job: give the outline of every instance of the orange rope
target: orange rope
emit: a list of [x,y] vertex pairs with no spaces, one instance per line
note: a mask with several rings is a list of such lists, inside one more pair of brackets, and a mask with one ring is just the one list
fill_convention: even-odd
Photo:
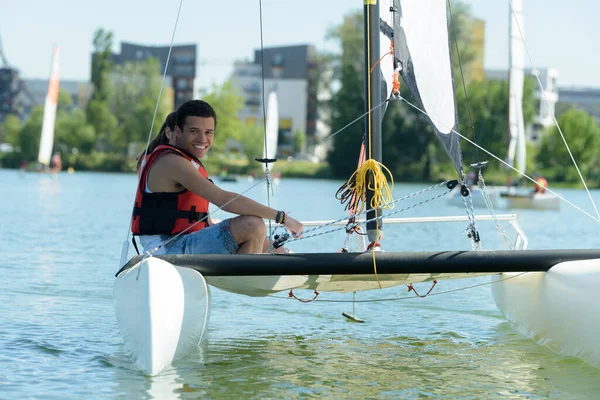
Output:
[[394,48],[393,50],[394,45],[392,45],[392,50],[387,53],[386,53],[374,64],[373,65],[369,71],[369,73],[372,73],[374,68],[385,58],[385,56],[392,54],[394,54]]
[[314,301],[318,296],[319,294],[319,292],[315,290],[315,292],[314,290],[315,296],[311,299],[301,299],[295,296],[292,289],[290,289],[290,291],[288,295],[289,298],[293,298],[301,302],[306,303]]
[[408,292],[413,291],[416,295],[417,296],[421,298],[424,298],[431,293],[431,292],[436,285],[437,284],[437,280],[435,280],[434,279],[433,284],[429,290],[425,295],[420,295],[413,286],[414,285],[410,284],[408,286]]

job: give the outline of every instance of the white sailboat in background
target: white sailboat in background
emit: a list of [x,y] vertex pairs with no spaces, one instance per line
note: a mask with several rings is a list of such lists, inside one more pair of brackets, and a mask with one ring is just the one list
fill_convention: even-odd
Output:
[[[273,90],[269,93],[267,101],[266,122],[265,127],[266,133],[265,146],[263,152],[263,157],[266,159],[275,159],[277,154],[279,129],[279,124],[278,101],[276,90]],[[280,176],[272,175],[274,185],[280,183]],[[263,172],[266,172],[267,164],[262,163]],[[273,163],[268,164],[269,171],[272,171]]]
[[[522,174],[526,174],[526,138],[523,111],[523,101],[525,54],[524,31],[523,0],[513,0],[510,22],[509,56],[510,60],[509,79],[509,135],[510,139],[508,148],[507,163],[516,167]],[[538,192],[529,191],[523,192],[514,187],[510,187],[507,191],[501,193],[501,197],[505,203],[506,208],[549,209],[560,209],[560,200],[557,196],[542,189]]]
[[[467,220],[469,241],[474,250],[438,249],[420,252],[393,251],[394,242],[383,252],[357,250],[339,252],[339,246],[326,253],[228,255],[210,254],[152,256],[148,253],[133,257],[117,272],[113,295],[116,314],[125,348],[138,368],[148,375],[156,375],[166,366],[190,352],[205,337],[210,313],[210,285],[232,292],[252,296],[262,296],[294,289],[348,293],[427,281],[468,278],[487,275],[494,276],[493,296],[498,307],[517,328],[540,343],[551,343],[563,353],[580,357],[593,365],[600,366],[600,328],[598,286],[600,282],[600,249],[526,250],[527,241],[513,216],[456,216],[383,219],[382,209],[367,210],[366,230],[373,249],[384,223],[438,223]],[[463,176],[462,156],[456,128],[458,124],[450,55],[446,0],[364,1],[366,105],[367,154],[374,154],[368,161],[381,160],[381,123],[385,104],[392,94],[391,77],[385,75],[391,66],[381,67],[386,62],[392,62],[391,71],[400,73],[424,112],[437,138],[443,146],[459,176]],[[482,251],[479,246],[479,235],[475,227],[475,220],[509,220],[517,232],[515,242],[506,251]],[[345,216],[337,221],[309,221],[304,224],[327,229],[336,225],[349,232],[344,211],[339,212]],[[389,57],[381,59],[380,42],[385,43],[394,45]],[[403,106],[413,105],[405,99]],[[268,144],[269,151],[277,147]],[[317,232],[313,236],[329,233]]]
[[52,153],[54,142],[54,131],[60,81],[59,80],[59,48],[54,45],[52,54],[51,69],[47,95],[45,101],[42,128],[38,156],[38,163],[42,170],[52,170],[52,172],[58,172],[62,166],[60,161],[60,157],[57,153],[53,158]]

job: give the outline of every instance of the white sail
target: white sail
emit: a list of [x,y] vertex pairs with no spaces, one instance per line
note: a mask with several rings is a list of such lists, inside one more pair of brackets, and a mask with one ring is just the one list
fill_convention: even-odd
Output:
[[429,116],[432,123],[441,134],[449,134],[455,126],[456,120],[456,115],[447,23],[446,0],[432,0],[406,1],[400,1],[402,12],[402,25],[406,38],[406,44],[410,53],[415,81],[425,111]]
[[[385,99],[389,98],[393,88],[393,84],[394,64],[393,59],[394,55],[390,53],[391,46],[392,42],[389,36],[382,32],[380,32],[380,53],[381,59],[380,66],[383,79],[385,83],[385,93],[382,93]],[[390,10],[391,4],[390,0],[382,0],[379,2],[380,8],[380,18],[383,24],[385,24],[391,30],[393,30],[394,23],[393,18],[393,14]]]
[[46,166],[49,166],[52,153],[54,138],[54,129],[57,106],[59,87],[59,49],[55,46],[53,50],[50,79],[44,109],[44,113],[38,158],[38,162]]
[[525,130],[522,107],[523,109],[524,65],[525,58],[524,35],[523,4],[522,0],[513,0],[510,12],[510,61],[509,84],[509,122],[510,140],[508,152],[508,163],[514,166],[515,156],[516,152],[516,167],[525,174],[526,162]]
[[[263,151],[264,158],[274,159],[277,153],[279,124],[278,107],[278,101],[276,91],[270,91],[267,102],[266,125],[266,138],[264,152]],[[266,164],[263,164],[263,170],[266,170]]]

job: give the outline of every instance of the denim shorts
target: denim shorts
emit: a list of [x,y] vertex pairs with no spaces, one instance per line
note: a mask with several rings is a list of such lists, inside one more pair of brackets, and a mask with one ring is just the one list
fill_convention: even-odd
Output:
[[218,223],[191,233],[181,235],[174,240],[168,241],[171,237],[166,235],[162,238],[166,248],[166,254],[234,254],[238,250],[238,246],[231,233],[229,227],[231,219],[226,219]]

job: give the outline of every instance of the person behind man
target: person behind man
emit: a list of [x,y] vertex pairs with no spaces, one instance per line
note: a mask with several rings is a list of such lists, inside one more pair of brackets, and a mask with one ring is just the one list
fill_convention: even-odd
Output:
[[143,163],[147,158],[158,146],[162,145],[171,144],[170,142],[176,123],[176,112],[171,112],[166,118],[158,133],[155,138],[151,140],[146,149],[136,158],[137,162],[137,171],[140,172]]
[[[207,102],[200,100],[191,100],[180,106],[176,113],[176,124],[171,135],[171,144],[157,146],[147,157],[147,161],[141,170],[132,219],[132,233],[139,236],[143,246],[148,250],[164,245],[156,254],[166,253],[175,254],[250,254],[265,252],[271,243],[266,238],[266,229],[263,219],[273,220],[287,228],[294,235],[303,232],[303,224],[281,211],[277,211],[238,194],[222,190],[208,179],[208,175],[200,160],[206,155],[213,143],[217,121],[216,112]],[[239,216],[208,226],[207,216],[209,202]]]

